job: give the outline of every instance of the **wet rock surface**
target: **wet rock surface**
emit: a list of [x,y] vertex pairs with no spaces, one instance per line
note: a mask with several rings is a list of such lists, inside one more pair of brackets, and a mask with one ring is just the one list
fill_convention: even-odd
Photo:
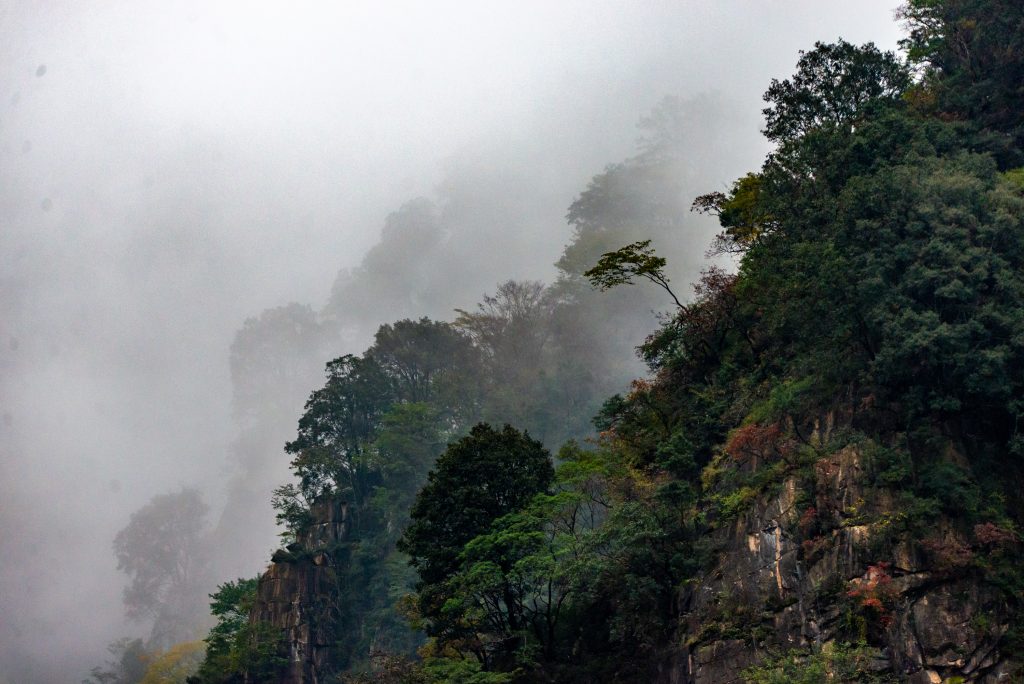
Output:
[[899,513],[891,492],[871,485],[861,448],[848,446],[819,459],[814,465],[813,496],[808,496],[808,481],[792,477],[759,496],[748,511],[728,524],[720,524],[714,533],[718,551],[714,567],[680,594],[680,652],[666,657],[659,680],[668,684],[723,684],[743,681],[742,671],[774,654],[793,649],[815,649],[834,641],[850,641],[851,617],[871,613],[864,602],[877,595],[882,606],[876,621],[868,626],[868,642],[875,650],[875,669],[907,682],[1011,682],[1019,671],[1014,655],[1001,652],[1000,641],[1013,619],[996,589],[984,583],[978,575],[929,569],[909,539],[887,538],[885,544],[876,543],[886,532],[887,521]]

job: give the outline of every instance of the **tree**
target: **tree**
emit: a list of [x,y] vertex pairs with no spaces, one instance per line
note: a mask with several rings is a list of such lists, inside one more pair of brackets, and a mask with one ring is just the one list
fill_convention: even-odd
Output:
[[254,601],[258,586],[258,578],[240,579],[236,581],[227,582],[218,586],[217,591],[211,595],[210,611],[217,622],[211,629],[205,640],[207,646],[205,658],[199,673],[200,678],[213,679],[212,675],[217,672],[225,672],[231,669],[232,651],[237,649],[240,641],[238,637],[248,622],[248,615]]
[[528,362],[536,362],[547,339],[547,323],[551,316],[553,303],[542,282],[509,280],[498,285],[495,295],[485,295],[474,313],[456,308],[457,316],[455,326],[466,332],[485,356],[500,365],[516,367]]
[[373,345],[361,356],[347,355],[329,363],[325,387],[313,392],[299,421],[297,438],[286,445],[299,482],[276,488],[272,502],[290,540],[299,540],[311,520],[310,505],[326,497],[349,502],[348,532],[335,551],[340,560],[333,570],[332,588],[323,590],[330,608],[321,625],[347,637],[332,645],[329,658],[338,670],[368,666],[367,654],[379,650],[411,656],[422,642],[422,634],[409,629],[394,604],[412,586],[413,574],[394,544],[405,525],[414,496],[449,435],[462,431],[467,416],[476,414],[480,386],[479,355],[469,336],[449,324],[425,319],[403,320],[379,328]]
[[552,339],[552,321],[559,303],[550,290],[538,281],[510,281],[499,284],[493,295],[486,295],[475,311],[456,309],[458,316],[453,324],[468,334],[479,350],[483,366],[483,394],[481,398],[480,416],[484,420],[500,424],[507,422],[526,427],[541,439],[550,438],[550,425],[546,415],[550,393],[546,383],[558,352]]
[[144,677],[151,654],[147,651],[141,639],[133,639],[125,637],[110,644],[106,649],[115,660],[107,661],[105,665],[92,668],[89,679],[83,680],[82,684],[139,684]]
[[840,40],[834,44],[817,43],[812,51],[801,51],[796,72],[792,78],[781,81],[774,79],[763,98],[770,106],[763,110],[766,121],[764,132],[768,139],[777,142],[793,140],[816,129],[853,124],[864,114],[869,104],[880,100],[897,100],[911,82],[908,70],[892,52],[881,52],[872,42],[859,47]]
[[719,192],[714,192],[699,196],[694,201],[690,211],[716,215],[725,231],[717,235],[709,251],[709,255],[732,254],[742,254],[759,237],[772,229],[775,222],[771,214],[765,208],[760,196],[763,179],[759,174],[749,173],[734,182],[729,195]]
[[324,387],[313,392],[299,421],[297,438],[285,445],[286,452],[293,455],[292,468],[299,477],[299,491],[308,502],[335,492],[352,499],[356,506],[361,505],[371,486],[364,458],[366,449],[375,436],[378,421],[391,403],[393,395],[389,381],[379,364],[370,359],[347,355],[327,363],[327,381]]
[[447,583],[463,569],[461,555],[466,544],[479,535],[485,533],[498,518],[524,508],[537,493],[545,491],[550,485],[554,475],[550,455],[539,442],[507,425],[499,431],[486,424],[478,424],[466,437],[450,445],[439,458],[411,510],[411,522],[399,543],[399,549],[410,555],[410,562],[419,574],[419,614],[427,620],[427,633],[443,640],[457,638],[463,634],[463,616],[446,611],[445,601],[451,596]]
[[[996,171],[992,158],[964,153],[953,158],[914,158],[869,177],[849,189],[850,204],[839,214],[842,221],[841,246],[854,254],[848,261],[859,284],[852,294],[863,313],[873,353],[869,365],[877,384],[912,416],[957,417],[961,430],[1009,442],[1018,433],[1024,384],[1020,381],[1024,355],[1018,336],[1024,322],[1024,198],[1020,186]],[[870,208],[860,203],[872,199]],[[1024,453],[1019,443],[1013,451]]]
[[[523,510],[504,515],[493,522],[490,529],[469,541],[460,555],[461,570],[448,582],[449,597],[445,605],[445,612],[462,616],[464,632],[473,631],[470,643],[485,656],[484,664],[513,660],[517,666],[537,670],[555,666],[559,656],[566,656],[562,618],[571,611],[573,594],[582,565],[578,561],[586,553],[584,541],[603,512],[585,489],[565,477],[554,494],[538,493]],[[564,456],[575,447],[570,446],[559,455]],[[537,678],[550,682],[551,676]]]
[[[415,321],[408,319],[380,326],[374,338],[374,343],[366,352],[364,356],[378,365],[392,385],[395,400],[411,402],[431,402],[450,413],[457,414],[471,409],[475,393],[466,392],[475,376],[477,353],[469,337],[457,328],[445,322],[432,321],[425,317]],[[462,404],[469,405],[462,411]]]
[[650,239],[629,244],[615,251],[606,253],[601,257],[597,264],[584,273],[592,285],[604,291],[620,285],[632,285],[635,278],[643,278],[659,286],[671,296],[677,307],[683,306],[669,286],[669,280],[664,271],[667,262],[664,258],[658,257],[650,246]]
[[284,666],[288,665],[288,659],[282,652],[283,633],[264,623],[252,623],[249,618],[259,585],[259,578],[222,583],[211,595],[210,611],[217,620],[206,639],[206,654],[196,674],[187,678],[188,684],[241,684],[245,682],[266,682],[274,680]]
[[[326,495],[341,496],[353,504],[352,513],[358,518],[370,495],[386,475],[381,452],[376,441],[387,416],[399,404],[414,404],[423,409],[418,416],[414,410],[406,416],[422,425],[425,411],[435,420],[438,429],[457,429],[477,411],[479,380],[478,353],[469,337],[449,324],[425,319],[405,320],[379,327],[374,344],[362,356],[346,355],[328,363],[326,384],[311,394],[299,421],[297,438],[285,445],[286,452],[293,455],[292,469],[299,478],[297,485],[288,484],[276,490],[274,505],[279,511],[279,519],[294,528],[301,525],[310,502]],[[418,462],[416,478],[426,473],[425,464]]]
[[183,489],[179,492],[155,496],[147,505],[132,514],[129,524],[116,535],[113,546],[118,562],[118,569],[129,575],[131,581],[124,591],[124,605],[129,619],[153,619],[153,626],[148,645],[153,648],[165,648],[189,638],[204,612],[202,598],[209,558],[204,538],[207,507],[195,489]]
[[281,653],[282,633],[271,625],[249,621],[249,614],[257,596],[258,578],[240,579],[218,585],[218,590],[211,595],[210,612],[218,620],[206,638],[206,654],[196,673],[188,678],[189,684],[240,684],[247,681],[272,681],[289,659]]
[[381,418],[379,433],[368,454],[371,467],[380,473],[380,483],[374,491],[371,503],[392,539],[404,528],[409,509],[437,456],[443,450],[444,438],[437,409],[426,403],[399,403],[392,406]]
[[942,113],[964,119],[1009,136],[1010,142],[1018,148],[1016,153],[1007,154],[1004,142],[995,141],[997,157],[1012,160],[1014,166],[1022,162],[1019,151],[1024,135],[1024,6],[1015,0],[911,0],[900,8],[899,15],[905,22],[910,34],[901,44],[911,61],[922,68],[924,79],[920,99]]

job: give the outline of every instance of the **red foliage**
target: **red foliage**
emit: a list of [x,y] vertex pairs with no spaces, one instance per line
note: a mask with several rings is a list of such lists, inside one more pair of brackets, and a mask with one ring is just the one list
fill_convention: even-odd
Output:
[[971,547],[957,537],[948,537],[944,538],[933,538],[922,540],[921,545],[933,556],[935,569],[944,572],[966,567],[973,562],[975,555]]
[[720,268],[714,266],[702,272],[699,281],[692,286],[699,301],[717,298],[734,298],[734,292],[737,275],[731,274]]
[[[741,328],[735,319],[738,300],[735,291],[736,276],[718,268],[712,268],[702,273],[700,281],[694,286],[695,300],[678,309],[670,326],[648,337],[641,349],[645,360],[659,366],[667,359],[673,359],[671,366],[678,372],[695,372],[704,368],[709,361],[718,357],[726,345],[729,334]],[[682,360],[686,360],[683,365],[678,364]],[[660,372],[664,372],[668,369],[663,367]]]
[[850,582],[851,588],[846,595],[856,600],[861,607],[870,609],[882,627],[886,628],[891,625],[894,619],[892,609],[898,594],[897,590],[892,585],[892,577],[888,570],[890,564],[886,562],[880,562],[875,565],[868,566],[866,573],[862,578],[856,578]]
[[813,506],[806,509],[799,519],[798,526],[802,533],[806,535],[810,530],[816,526],[817,520],[817,509]]
[[1004,529],[990,522],[974,525],[974,536],[978,543],[983,546],[992,546],[1001,547],[1016,543],[1018,541],[1018,537],[1013,531]]
[[823,536],[817,536],[813,538],[804,540],[801,544],[804,562],[813,563],[816,559],[828,545],[830,540]]
[[627,398],[632,401],[634,401],[650,393],[652,389],[652,384],[650,381],[643,379],[634,379],[631,383],[631,390]]
[[1014,531],[1003,528],[991,522],[974,525],[973,532],[973,543],[969,543],[960,537],[951,535],[926,539],[921,542],[921,546],[932,556],[935,568],[940,571],[947,572],[972,566],[978,562],[978,554],[987,555],[998,555],[1007,547],[1019,543],[1019,537]]
[[886,608],[880,599],[876,597],[869,597],[862,600],[862,606],[872,608],[881,614],[886,612]]
[[745,426],[733,431],[725,447],[726,453],[737,461],[744,461],[754,458],[766,459],[781,453],[782,430],[777,423],[766,426],[753,424]]

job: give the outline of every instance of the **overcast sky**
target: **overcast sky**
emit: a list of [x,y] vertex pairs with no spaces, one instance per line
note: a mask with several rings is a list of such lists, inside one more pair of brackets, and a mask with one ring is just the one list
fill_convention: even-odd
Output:
[[[460,159],[480,169],[524,166],[549,174],[538,227],[516,237],[515,259],[481,255],[510,272],[495,272],[494,282],[511,277],[551,278],[559,249],[571,236],[563,212],[592,175],[633,153],[637,121],[664,95],[694,96],[714,92],[755,128],[768,80],[791,74],[799,49],[841,37],[893,49],[899,36],[891,2],[721,0],[365,3],[162,1],[71,3],[50,1],[0,4],[0,463],[0,681],[78,681],[103,659],[106,642],[143,631],[121,620],[121,587],[110,544],[131,513],[154,495],[183,486],[201,486],[214,506],[228,474],[227,447],[233,436],[227,358],[232,335],[246,317],[291,300],[323,307],[338,268],[355,266],[379,237],[386,215],[414,196],[432,196]],[[751,141],[747,168],[756,168],[767,148],[747,129],[736,134]],[[453,293],[453,305],[471,306],[481,293]],[[721,188],[731,177],[708,177],[708,190]],[[267,559],[255,554],[250,565],[254,575]]]

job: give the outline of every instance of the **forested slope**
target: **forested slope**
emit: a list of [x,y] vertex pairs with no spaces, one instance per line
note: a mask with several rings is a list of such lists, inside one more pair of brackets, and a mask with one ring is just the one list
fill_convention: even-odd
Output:
[[[819,44],[801,54],[794,75],[767,88],[764,133],[776,146],[761,168],[695,201],[693,209],[718,216],[723,231],[709,249],[736,258],[736,272],[710,268],[688,296],[665,277],[665,263],[644,240],[670,240],[684,210],[657,145],[596,177],[568,211],[577,234],[558,262],[563,276],[554,286],[512,281],[453,321],[405,320],[381,327],[370,349],[328,363],[326,384],[311,395],[289,450],[296,481],[279,488],[275,502],[290,536],[259,585],[225,585],[218,596],[223,620],[196,681],[607,682],[1011,681],[1024,658],[1020,613],[1024,579],[1021,541],[1024,386],[1024,7],[994,0],[914,0],[902,9],[909,62],[869,45]],[[650,374],[612,398],[618,324],[655,293],[671,308],[638,351]],[[624,286],[646,279],[664,288],[643,290]],[[287,593],[273,587],[299,576]]]

